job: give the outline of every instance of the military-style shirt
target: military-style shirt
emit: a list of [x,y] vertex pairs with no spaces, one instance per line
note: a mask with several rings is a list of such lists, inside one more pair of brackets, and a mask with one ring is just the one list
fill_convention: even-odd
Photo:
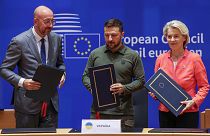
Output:
[[137,52],[126,46],[122,46],[124,47],[118,51],[114,53],[112,53],[105,45],[92,51],[90,55],[82,78],[83,83],[85,86],[89,91],[91,90],[91,86],[90,81],[88,70],[89,67],[94,67],[103,65],[108,64],[113,64],[114,66],[117,83],[122,83],[120,84],[124,85],[125,91],[124,93],[120,94],[120,106],[111,109],[107,109],[103,111],[99,112],[102,114],[123,115],[133,115],[132,98],[132,92],[136,91],[143,87],[144,83],[145,83],[144,70],[142,62],[140,57]]

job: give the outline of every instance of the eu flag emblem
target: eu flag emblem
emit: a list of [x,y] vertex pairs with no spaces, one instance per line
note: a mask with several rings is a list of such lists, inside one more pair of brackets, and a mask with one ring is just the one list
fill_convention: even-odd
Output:
[[88,33],[80,33],[76,34],[64,34],[64,44],[65,58],[67,59],[88,58],[89,55],[92,50],[99,47],[100,45],[100,34]]

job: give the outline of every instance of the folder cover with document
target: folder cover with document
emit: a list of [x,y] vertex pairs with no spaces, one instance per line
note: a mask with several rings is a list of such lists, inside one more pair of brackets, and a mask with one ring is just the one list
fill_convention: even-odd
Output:
[[50,66],[44,65],[39,65],[32,79],[41,83],[41,87],[40,90],[26,91],[26,93],[25,95],[30,98],[34,98],[32,99],[37,100],[43,101],[44,100],[48,100],[53,96],[57,89],[58,84],[59,85],[62,75],[63,77],[64,71],[58,69]]
[[208,129],[193,128],[156,128],[149,130],[148,133],[208,133]]
[[1,134],[11,134],[26,133],[56,133],[56,128],[4,128],[3,130],[2,128]]
[[146,82],[145,86],[148,90],[155,94],[155,95],[161,103],[162,103],[176,116],[178,116],[185,107],[186,106],[182,104],[179,102],[184,101],[191,100],[191,96],[184,90],[172,79],[161,69],[160,69]]
[[115,83],[116,83],[116,79],[115,75],[114,66],[113,64],[109,64],[100,66],[94,67],[92,67],[88,69],[89,71],[91,86],[92,93],[93,97],[93,102],[94,108],[97,112],[98,111],[119,106],[120,102],[119,103],[119,98],[118,94],[112,94],[112,92],[110,90],[110,86]]

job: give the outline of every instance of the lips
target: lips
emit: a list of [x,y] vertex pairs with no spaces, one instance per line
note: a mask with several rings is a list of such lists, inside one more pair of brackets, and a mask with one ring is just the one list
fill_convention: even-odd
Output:
[[172,46],[177,44],[175,43],[170,43],[171,46],[172,44]]

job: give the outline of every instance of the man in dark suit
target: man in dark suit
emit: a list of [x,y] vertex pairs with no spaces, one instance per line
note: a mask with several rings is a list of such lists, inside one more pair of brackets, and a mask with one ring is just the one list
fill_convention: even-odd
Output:
[[[34,14],[34,26],[30,29],[18,35],[12,39],[8,47],[5,58],[2,63],[0,69],[0,73],[2,77],[14,86],[14,100],[16,123],[16,128],[25,128],[29,127],[33,128],[40,127],[57,127],[58,123],[58,93],[57,91],[50,101],[46,103],[41,101],[35,101],[32,99],[25,96],[26,91],[35,91],[40,89],[41,85],[40,83],[32,80],[32,78],[38,66],[39,65],[45,63],[50,66],[55,67],[61,70],[65,70],[65,66],[61,54],[62,50],[61,43],[61,37],[51,31],[53,27],[54,23],[54,19],[52,10],[44,6],[40,6],[35,9]],[[65,75],[63,75],[60,81],[60,88],[64,83],[65,79]],[[45,56],[44,58],[44,62],[41,55],[43,50],[44,45],[44,52]],[[18,70],[18,74],[13,71],[17,65]]]

